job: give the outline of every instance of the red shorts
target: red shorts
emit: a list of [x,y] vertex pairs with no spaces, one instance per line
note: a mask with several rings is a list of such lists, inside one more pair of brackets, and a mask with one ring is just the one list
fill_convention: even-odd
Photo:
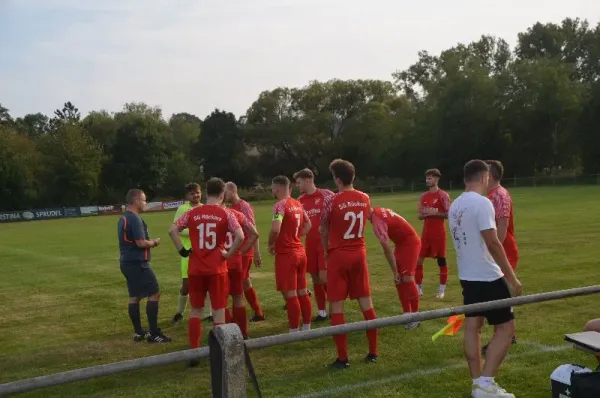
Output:
[[327,289],[328,301],[332,302],[337,301],[343,301],[348,297],[351,299],[357,299],[361,297],[367,297],[371,295],[370,288],[370,280],[366,254],[365,250],[352,251],[334,250],[328,253],[327,264],[328,264],[327,281]]
[[325,271],[327,269],[325,259],[323,246],[319,245],[317,247],[311,246],[306,246],[307,268],[307,273],[312,274],[317,274],[321,271]]
[[399,246],[395,247],[394,255],[396,260],[397,270],[401,276],[414,276],[415,274],[417,261],[419,257],[419,253],[421,252],[421,244],[420,240],[415,240],[411,241],[404,242]]
[[446,258],[446,240],[445,236],[437,238],[423,237],[421,239],[421,248],[419,256],[421,258],[437,258],[439,257]]
[[221,274],[203,275],[188,275],[189,291],[189,295],[190,303],[193,308],[203,308],[205,304],[205,297],[208,291],[212,308],[215,310],[226,308],[228,299],[228,289],[229,287],[228,276],[225,272]]
[[242,280],[243,272],[239,269],[228,269],[229,290],[229,294],[233,296],[243,295],[243,278]]
[[307,288],[306,270],[307,264],[306,256],[303,250],[298,252],[275,254],[275,273],[277,290],[281,292],[294,291]]
[[250,278],[250,271],[254,258],[253,256],[243,256],[242,259],[242,280],[245,280]]

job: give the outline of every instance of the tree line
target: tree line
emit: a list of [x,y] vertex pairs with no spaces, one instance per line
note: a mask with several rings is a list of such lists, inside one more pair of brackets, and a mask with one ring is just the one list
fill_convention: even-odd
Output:
[[241,187],[253,187],[278,174],[290,175],[304,167],[312,168],[320,182],[329,179],[328,161],[339,156],[355,163],[359,179],[372,181],[421,179],[424,169],[438,167],[446,180],[460,183],[462,165],[471,158],[491,158],[503,160],[507,176],[529,176],[541,173],[600,173],[600,23],[594,27],[585,20],[566,18],[559,24],[537,23],[520,34],[514,50],[503,39],[485,35],[470,44],[459,44],[436,55],[421,50],[415,63],[406,69],[393,72],[390,80],[347,80],[313,81],[301,88],[280,87],[260,93],[243,116],[217,109],[203,119],[190,113],[177,113],[165,119],[160,108],[140,103],[127,103],[120,112],[92,111],[83,118],[75,105],[68,101],[50,117],[38,112],[13,119],[8,109],[0,104],[0,210],[121,202],[126,189],[139,186],[152,198],[180,197],[183,184],[190,181],[203,181],[213,176],[236,181]]

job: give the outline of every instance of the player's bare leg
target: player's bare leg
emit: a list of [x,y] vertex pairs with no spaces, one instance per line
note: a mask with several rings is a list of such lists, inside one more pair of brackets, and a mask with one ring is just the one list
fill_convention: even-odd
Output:
[[[494,382],[494,378],[509,349],[515,330],[514,319],[496,326],[494,334],[489,344],[485,362],[481,375],[476,381],[474,377],[475,384],[479,387],[474,387],[474,396],[490,396],[493,392],[493,396],[514,397],[514,395],[508,393]],[[476,389],[480,391],[475,392]]]
[[464,332],[464,352],[470,371],[472,379],[475,380],[481,376],[481,366],[482,360],[480,350],[480,342],[481,332],[484,322],[484,317],[466,317],[464,323],[465,327]]
[[[398,293],[402,306],[404,314],[418,313],[419,309],[419,294],[417,286],[415,282],[415,277],[411,275],[402,275],[400,282],[397,286]],[[417,322],[412,322],[405,325],[405,330],[413,330],[420,326],[420,322],[416,321]]]
[[181,285],[180,292],[178,299],[178,304],[177,311],[172,320],[172,324],[178,324],[183,318],[183,314],[187,305],[188,300],[189,288],[189,283],[187,278],[184,278]]
[[443,299],[445,295],[446,286],[448,277],[448,269],[446,259],[445,257],[438,257],[436,258],[439,269],[439,275],[440,283],[438,291],[436,298]]
[[419,293],[420,296],[423,296],[423,287],[424,267],[423,269],[424,258],[418,258],[416,268],[415,275],[415,279]]
[[[367,362],[376,362],[378,357],[378,329],[369,329],[366,333],[368,341],[369,348],[369,352],[365,358]],[[360,297],[358,300],[361,311],[365,320],[372,320],[377,319],[375,311],[373,307],[372,300],[370,296],[366,297]]]
[[312,320],[315,322],[319,322],[323,321],[327,319],[326,302],[326,271],[319,271],[319,274],[311,274],[313,285],[313,289],[315,293],[315,297],[317,304],[318,312],[317,316]]
[[248,339],[248,322],[246,310],[244,303],[244,295],[233,295],[233,319],[240,329],[245,340]]
[[288,291],[282,293],[286,300],[286,305],[288,317],[289,331],[291,333],[299,331],[300,324],[301,312],[300,302],[298,298],[296,290]]
[[257,322],[265,320],[264,314],[261,307],[257,297],[256,290],[254,289],[250,278],[248,278],[243,281],[243,285],[244,293],[246,300],[254,312],[254,316],[250,320],[250,322]]
[[298,289],[297,292],[298,300],[300,307],[301,316],[302,322],[302,331],[310,330],[311,326],[312,316],[312,303],[307,291],[307,289]]
[[[334,368],[344,369],[349,367],[347,340],[347,334],[342,334],[338,335],[334,335],[333,338],[336,345],[337,353],[337,358],[330,366]],[[344,309],[344,301],[329,302],[330,312],[330,318],[331,326],[335,326],[345,324],[345,320],[343,311]]]

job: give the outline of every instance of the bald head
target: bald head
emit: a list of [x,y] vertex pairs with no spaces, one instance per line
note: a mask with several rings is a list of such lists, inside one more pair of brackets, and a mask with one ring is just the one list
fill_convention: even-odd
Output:
[[226,183],[225,184],[225,202],[233,204],[238,203],[240,199],[238,195],[238,189],[236,184],[230,181]]

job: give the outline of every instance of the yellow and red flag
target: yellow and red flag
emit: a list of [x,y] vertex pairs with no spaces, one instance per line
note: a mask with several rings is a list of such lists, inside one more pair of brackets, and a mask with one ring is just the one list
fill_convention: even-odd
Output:
[[442,335],[453,336],[459,331],[465,319],[465,314],[455,315],[450,317],[447,321],[447,325],[439,331],[432,336],[432,342]]

